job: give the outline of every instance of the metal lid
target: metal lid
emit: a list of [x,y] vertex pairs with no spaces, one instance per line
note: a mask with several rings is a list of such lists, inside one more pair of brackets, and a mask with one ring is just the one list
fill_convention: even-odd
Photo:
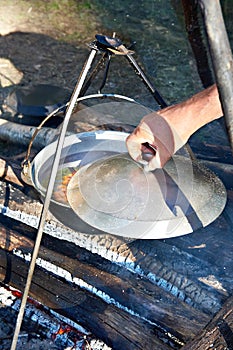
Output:
[[219,216],[226,204],[226,191],[221,181],[210,171],[198,163],[186,157],[177,155],[172,158],[163,169],[158,169],[153,172],[145,172],[141,166],[135,162],[126,154],[118,154],[86,165],[78,170],[69,183],[67,189],[68,202],[74,211],[81,219],[97,229],[113,234],[127,237],[152,239],[172,237],[190,233],[199,228],[207,225]]

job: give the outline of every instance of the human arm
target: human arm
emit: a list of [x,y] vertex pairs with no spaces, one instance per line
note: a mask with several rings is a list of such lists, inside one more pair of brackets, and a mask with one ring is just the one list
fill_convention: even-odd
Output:
[[[167,107],[156,112],[152,112],[144,117],[126,141],[129,153],[134,160],[146,165],[146,170],[153,170],[157,168],[162,168],[174,153],[186,143],[192,134],[196,132],[200,128],[210,122],[221,117],[223,114],[216,85],[214,85],[196,94],[187,100],[178,104]],[[148,160],[144,160],[147,156]]]

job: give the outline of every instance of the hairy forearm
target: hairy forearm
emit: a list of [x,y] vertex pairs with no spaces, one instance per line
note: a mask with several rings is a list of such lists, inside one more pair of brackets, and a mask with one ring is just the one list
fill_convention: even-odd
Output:
[[173,154],[186,143],[191,135],[200,128],[206,124],[222,116],[222,110],[216,85],[214,85],[195,95],[183,102],[146,115],[132,133],[127,139],[127,146],[130,154],[133,159],[145,165],[143,156],[146,151],[149,155],[146,167],[147,170],[152,170],[163,167]]
[[158,111],[159,114],[165,118],[168,122],[177,132],[179,136],[182,140],[187,141],[190,136],[201,127],[210,122],[221,117],[223,114],[216,85],[214,85],[197,94],[187,100],[186,101]]

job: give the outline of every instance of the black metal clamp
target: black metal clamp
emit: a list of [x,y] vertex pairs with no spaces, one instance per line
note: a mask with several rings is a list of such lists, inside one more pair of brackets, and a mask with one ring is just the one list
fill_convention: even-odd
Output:
[[80,96],[84,95],[88,89],[90,85],[92,80],[97,74],[104,64],[105,62],[105,71],[103,80],[98,92],[101,92],[106,82],[109,70],[110,62],[112,55],[118,55],[125,56],[128,61],[134,69],[136,73],[141,79],[157,102],[160,107],[163,108],[167,107],[167,104],[159,92],[152,84],[149,79],[133,57],[134,52],[130,48],[126,48],[123,44],[121,40],[115,37],[116,36],[111,37],[99,34],[95,35],[96,40],[89,44],[91,51],[99,51],[103,53],[102,56],[86,81],[81,90]]

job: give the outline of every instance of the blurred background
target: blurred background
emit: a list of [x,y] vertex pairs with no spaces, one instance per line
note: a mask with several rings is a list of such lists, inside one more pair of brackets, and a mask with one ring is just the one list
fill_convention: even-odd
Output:
[[[2,0],[0,4],[0,27],[1,41],[0,50],[1,88],[15,84],[28,85],[34,83],[56,83],[72,89],[76,81],[77,77],[89,51],[87,44],[95,39],[97,33],[111,36],[115,32],[117,37],[121,39],[126,46],[134,45],[135,57],[155,85],[167,101],[170,104],[184,99],[202,88],[202,82],[197,71],[196,62],[186,29],[184,8],[182,0],[140,0],[136,1],[128,0],[123,1],[117,0],[110,1],[104,0],[36,0],[32,1],[22,0]],[[143,103],[148,103],[147,91],[143,91],[143,86],[136,77],[126,61],[123,57],[115,57],[113,61],[107,87],[108,89],[132,95]],[[232,43],[232,4],[230,0],[222,0],[221,4],[230,40]],[[13,65],[21,74],[14,80],[7,68],[7,63]],[[202,28],[202,18],[197,9],[198,23]],[[205,37],[201,28],[202,40]]]
[[[193,6],[191,15],[189,6],[185,0],[126,0],[122,1],[118,0],[35,0],[31,1],[23,0],[0,0],[0,104],[2,105],[9,93],[17,87],[28,87],[39,84],[49,84],[65,88],[71,93],[76,83],[85,61],[90,51],[88,44],[95,40],[95,34],[101,34],[111,36],[115,33],[117,38],[121,39],[124,45],[135,51],[134,57],[154,85],[168,104],[176,103],[185,99],[203,88],[213,83],[214,79],[212,71],[201,13],[199,8],[195,6],[196,1],[188,1]],[[134,98],[140,103],[153,109],[159,107],[124,56],[113,56],[107,82],[102,92],[119,93]],[[233,25],[231,20],[233,13],[232,1],[228,0],[222,0],[221,5],[231,45],[233,41]],[[199,143],[214,133],[216,142],[223,143],[223,137],[221,133],[217,136],[215,131],[209,130],[209,126],[196,134]],[[101,74],[93,83],[88,92],[97,92],[102,81]]]

